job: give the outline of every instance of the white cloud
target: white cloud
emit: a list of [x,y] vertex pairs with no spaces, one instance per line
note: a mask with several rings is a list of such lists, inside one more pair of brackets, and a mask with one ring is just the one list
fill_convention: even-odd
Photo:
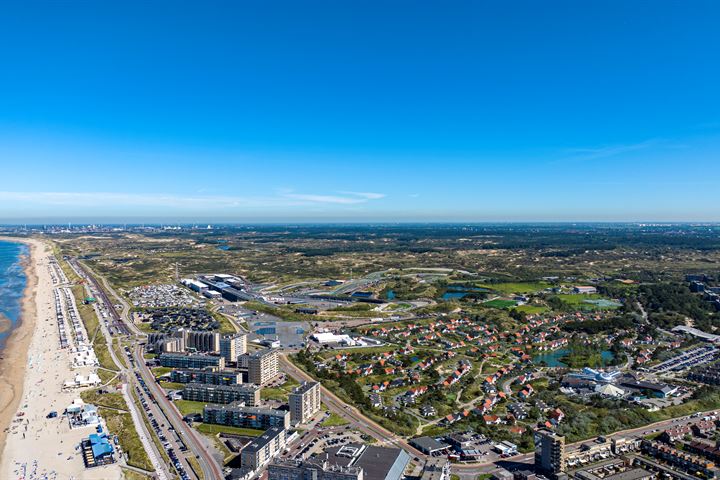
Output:
[[340,195],[299,194],[297,193],[286,193],[282,195],[286,198],[315,203],[334,204],[341,204],[346,205],[364,203],[370,200],[377,200],[385,197],[385,194],[362,192],[339,192]]
[[0,202],[17,207],[29,206],[54,208],[71,207],[148,207],[192,210],[219,209],[267,208],[298,207],[316,205],[353,205],[383,198],[384,194],[368,193],[347,193],[343,195],[307,194],[287,192],[266,196],[234,196],[191,194],[187,195],[144,193],[86,192],[22,192],[0,191]]

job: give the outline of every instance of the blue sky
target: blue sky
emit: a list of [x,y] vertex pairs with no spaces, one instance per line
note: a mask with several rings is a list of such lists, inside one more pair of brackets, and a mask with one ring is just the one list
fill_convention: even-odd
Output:
[[3,6],[0,47],[0,221],[179,219],[191,221],[434,221],[720,220],[720,28],[720,5],[716,2],[613,1],[519,2],[228,1],[224,2],[22,2]]

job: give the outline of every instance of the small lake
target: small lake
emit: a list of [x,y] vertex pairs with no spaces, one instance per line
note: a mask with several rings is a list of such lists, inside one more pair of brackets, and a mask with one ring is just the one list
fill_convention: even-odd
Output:
[[441,297],[443,300],[460,299],[471,293],[478,293],[489,292],[490,290],[485,288],[468,286],[464,285],[449,285],[445,293]]
[[393,290],[388,290],[388,292],[386,294],[386,299],[389,300],[394,300],[395,298],[395,294]]
[[[541,354],[534,357],[533,362],[538,365],[544,361],[548,367],[566,367],[567,365],[563,363],[560,359],[571,352],[567,349],[560,349],[554,351]],[[604,366],[613,360],[614,356],[612,352],[606,350],[601,352],[601,356]]]
[[445,300],[456,299],[460,299],[466,296],[470,292],[450,292],[448,291],[441,296],[441,299]]
[[227,245],[222,245],[215,247],[219,250],[226,251],[230,250],[231,247]]

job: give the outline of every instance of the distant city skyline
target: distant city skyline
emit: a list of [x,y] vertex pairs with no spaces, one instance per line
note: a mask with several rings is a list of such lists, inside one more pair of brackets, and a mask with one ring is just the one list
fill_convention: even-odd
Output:
[[86,4],[33,2],[5,6],[0,51],[5,73],[0,78],[0,223],[128,222],[241,223],[295,222],[720,221],[720,61],[719,3],[713,2],[619,2],[421,2],[276,2],[260,3],[213,2],[170,9],[171,3]]

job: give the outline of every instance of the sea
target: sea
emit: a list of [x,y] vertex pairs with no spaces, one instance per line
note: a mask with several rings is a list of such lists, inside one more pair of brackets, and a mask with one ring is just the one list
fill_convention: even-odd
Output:
[[19,323],[22,310],[22,301],[27,279],[22,262],[28,258],[29,252],[27,245],[14,242],[0,241],[0,318],[4,316],[11,323],[7,329],[3,319],[0,330],[0,349],[4,348],[6,342],[12,331]]

